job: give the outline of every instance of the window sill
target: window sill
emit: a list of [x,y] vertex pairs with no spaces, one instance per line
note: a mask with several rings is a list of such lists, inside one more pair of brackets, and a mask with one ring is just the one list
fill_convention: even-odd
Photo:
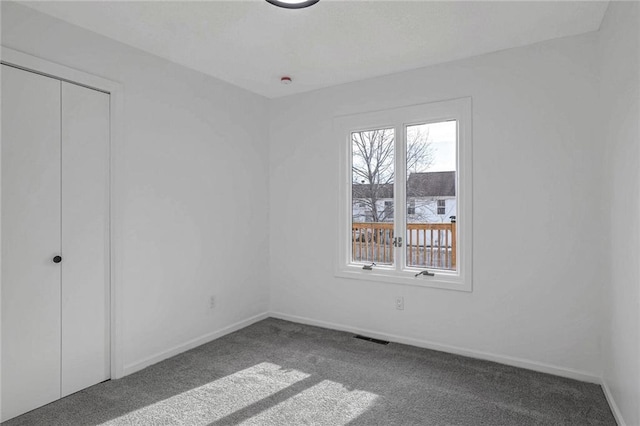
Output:
[[438,272],[437,270],[430,270],[436,276],[423,276],[415,277],[415,274],[421,270],[399,272],[379,266],[371,270],[363,270],[361,265],[348,265],[338,269],[335,273],[336,277],[359,280],[372,281],[414,286],[429,288],[435,288],[458,291],[468,292],[472,292],[472,284],[470,279],[465,279],[458,274]]

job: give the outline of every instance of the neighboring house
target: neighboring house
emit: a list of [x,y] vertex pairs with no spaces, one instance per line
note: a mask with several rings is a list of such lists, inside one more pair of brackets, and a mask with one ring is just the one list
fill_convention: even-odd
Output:
[[[456,216],[456,191],[455,171],[410,173],[407,183],[407,219],[409,223],[434,223],[451,222],[451,216]],[[353,222],[391,222],[393,218],[393,184],[372,185],[368,184],[352,184]],[[374,203],[376,211],[372,211]]]

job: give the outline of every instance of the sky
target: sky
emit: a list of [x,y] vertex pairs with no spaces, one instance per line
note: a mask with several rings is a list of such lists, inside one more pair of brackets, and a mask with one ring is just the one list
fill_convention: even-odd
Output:
[[446,122],[433,123],[421,125],[422,129],[428,130],[429,138],[428,140],[433,148],[434,152],[432,165],[427,171],[454,171],[456,168],[456,121],[450,121]]

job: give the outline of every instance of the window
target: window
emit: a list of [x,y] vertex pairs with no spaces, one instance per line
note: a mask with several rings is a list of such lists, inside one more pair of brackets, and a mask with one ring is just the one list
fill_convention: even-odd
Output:
[[393,220],[393,202],[391,201],[385,201],[384,204],[385,221],[389,221]]
[[[471,113],[471,99],[461,99],[340,117],[334,119],[341,154],[340,195],[340,210],[336,275],[348,278],[370,280],[471,291]],[[364,223],[360,207],[364,203],[368,208]],[[373,263],[373,268],[362,268]]]
[[407,211],[408,215],[414,215],[416,214],[415,207],[416,204],[414,199],[411,199],[409,202],[408,210]]

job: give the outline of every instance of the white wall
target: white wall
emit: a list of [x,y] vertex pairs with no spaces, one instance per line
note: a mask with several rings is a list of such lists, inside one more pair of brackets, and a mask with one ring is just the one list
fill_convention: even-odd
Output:
[[[268,182],[268,146],[267,99],[13,3],[2,2],[2,45],[124,84],[124,139],[115,148],[116,208],[115,216],[117,277],[123,290],[123,361],[127,372],[139,368],[174,347],[267,311],[268,307]],[[217,296],[217,307],[209,311],[209,295]]]
[[603,287],[603,300],[605,304],[605,322],[603,330],[603,349],[604,381],[618,412],[619,418],[628,425],[640,425],[640,181],[640,110],[639,106],[640,90],[640,5],[636,2],[611,2],[602,24],[600,34],[601,75],[603,142],[607,150],[607,191],[610,208],[610,234],[609,247],[610,274]]
[[[574,377],[597,380],[601,372],[600,333],[604,332],[604,374],[610,391],[628,424],[639,424],[640,334],[638,322],[640,231],[640,188],[637,116],[638,64],[632,21],[638,17],[638,4],[612,4],[600,33],[568,38],[271,101],[13,3],[2,2],[2,45],[124,83],[125,91],[124,141],[114,149],[118,184],[116,222],[120,238],[116,253],[124,297],[124,362],[130,371],[143,365],[150,357],[268,310],[270,282],[272,310],[288,317],[377,332],[450,348]],[[474,291],[470,293],[341,279],[333,276],[337,233],[336,198],[338,151],[331,124],[334,116],[465,96],[473,96],[474,192]],[[394,296],[405,296],[405,311],[394,310]],[[208,311],[208,297],[217,295],[217,309]],[[605,300],[606,327],[602,330],[601,296]],[[608,215],[609,201],[614,211],[624,212],[624,218]],[[605,114],[604,144],[600,132],[601,114]],[[602,159],[606,156],[608,173],[604,174]],[[601,247],[610,248],[610,257],[602,254]],[[601,88],[603,109],[598,108]]]
[[[597,112],[596,33],[563,39],[274,100],[270,104],[270,207],[271,308],[285,317],[336,324],[344,329],[361,329],[446,346],[500,360],[594,381],[600,376],[599,331],[600,316],[599,289],[605,274],[601,249],[606,233],[602,201],[601,142],[593,135]],[[337,227],[338,146],[332,127],[333,116],[467,96],[473,97],[474,266],[473,293],[336,278],[334,273]],[[405,311],[394,310],[395,295],[405,297]]]

